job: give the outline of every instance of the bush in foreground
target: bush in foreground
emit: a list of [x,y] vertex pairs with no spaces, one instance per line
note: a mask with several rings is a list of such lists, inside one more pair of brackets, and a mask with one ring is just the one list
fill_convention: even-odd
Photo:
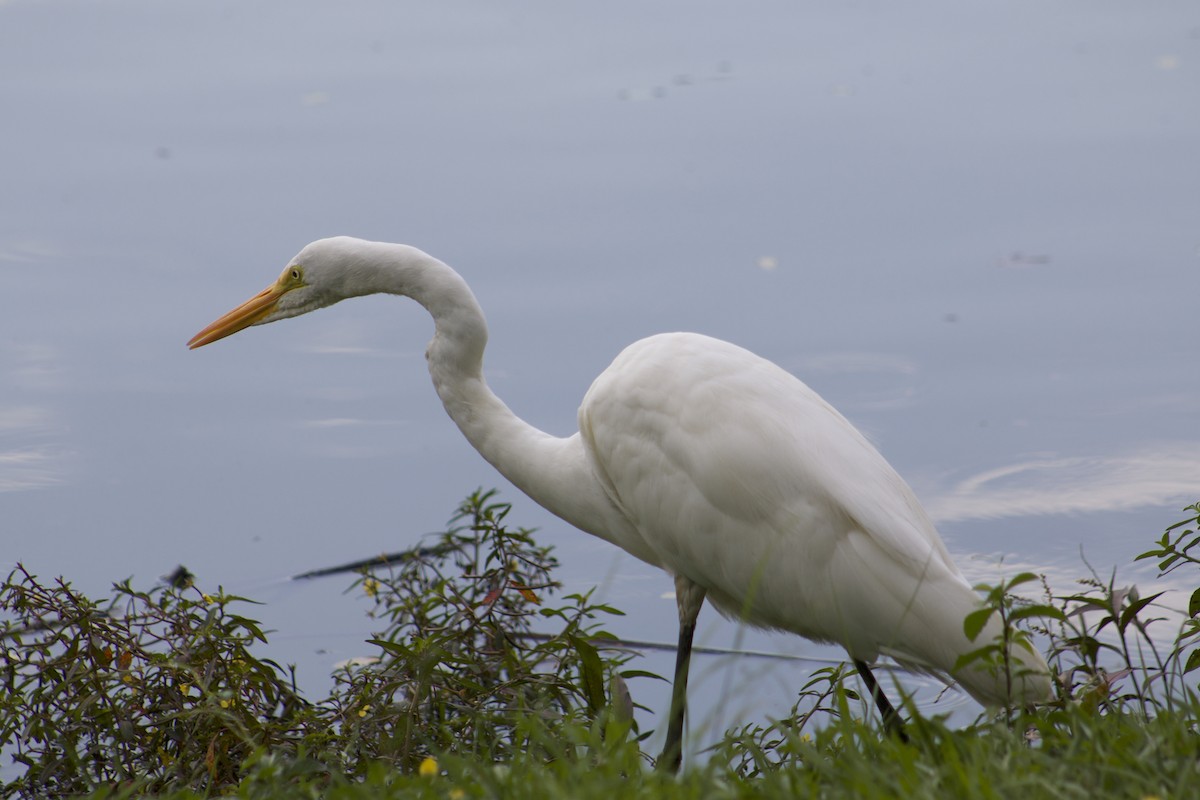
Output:
[[[374,640],[379,657],[338,671],[330,697],[313,703],[298,694],[291,672],[251,651],[267,640],[258,623],[237,611],[250,601],[220,591],[210,595],[193,586],[185,572],[145,592],[121,582],[105,604],[88,599],[61,579],[47,585],[19,566],[0,588],[0,609],[15,617],[2,623],[0,659],[0,746],[19,765],[22,774],[0,788],[5,796],[56,797],[82,794],[101,787],[128,787],[137,793],[186,788],[208,794],[221,794],[267,764],[288,763],[309,775],[362,777],[376,765],[412,772],[432,753],[456,754],[493,762],[540,750],[540,734],[575,722],[587,726],[603,723],[622,736],[633,732],[632,710],[623,698],[625,652],[605,649],[598,618],[619,612],[580,595],[555,598],[554,559],[526,530],[511,530],[502,523],[510,507],[478,492],[462,504],[451,530],[356,583],[375,600],[374,614],[388,624]],[[610,712],[609,695],[616,691],[617,711]]]
[[[1006,636],[1048,642],[1060,694],[1058,702],[1031,714],[1017,708],[959,729],[908,708],[908,744],[884,735],[862,714],[863,701],[841,667],[817,671],[787,718],[731,731],[706,761],[674,779],[649,769],[623,681],[637,673],[599,624],[616,611],[580,595],[557,598],[553,557],[526,532],[503,525],[508,507],[478,493],[464,503],[451,531],[357,581],[386,627],[374,640],[379,658],[338,672],[331,696],[315,703],[298,695],[291,672],[251,651],[266,638],[254,621],[235,612],[249,601],[188,586],[185,576],[143,593],[122,582],[107,603],[95,603],[60,581],[47,585],[18,567],[0,588],[0,607],[13,618],[3,624],[0,669],[0,746],[23,770],[0,788],[5,796],[200,797],[233,793],[246,798],[319,797],[789,797],[814,794],[854,797],[1184,797],[1198,785],[1197,691],[1192,672],[1200,667],[1200,588],[1174,612],[1159,593],[1145,595],[1091,575],[1074,594],[1022,599],[1012,590],[1038,581],[1026,574],[984,591],[989,611],[1012,625]],[[1200,503],[1140,558],[1155,559],[1162,573],[1198,566]],[[1004,670],[999,643],[981,642],[975,657]]]

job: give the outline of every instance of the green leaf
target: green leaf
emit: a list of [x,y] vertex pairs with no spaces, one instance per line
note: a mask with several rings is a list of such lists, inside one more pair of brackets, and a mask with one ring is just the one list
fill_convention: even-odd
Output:
[[1033,618],[1046,618],[1061,621],[1066,621],[1066,614],[1060,609],[1053,606],[1042,604],[1035,604],[1015,609],[1009,616],[1009,622],[1015,622],[1022,619]]
[[625,616],[625,612],[614,607],[604,604],[598,604],[592,607],[592,610],[605,613],[616,616]]
[[1189,655],[1184,670],[1185,674],[1194,670],[1200,667],[1200,648],[1195,648]]
[[990,607],[983,607],[972,612],[965,617],[963,625],[963,629],[965,634],[970,641],[974,642],[988,622],[995,610]]
[[1006,589],[1010,590],[1019,585],[1038,580],[1038,575],[1032,572],[1023,572],[1013,577],[1006,585]]
[[988,645],[966,653],[959,656],[951,670],[957,671],[971,664],[976,661],[985,660],[999,652],[998,645],[992,644]]
[[1188,606],[1188,613],[1190,617],[1197,617],[1200,613],[1200,587],[1192,593]]
[[580,657],[581,673],[585,695],[587,699],[589,710],[592,714],[598,714],[603,708],[606,702],[603,673],[603,668],[596,648],[584,639],[576,636],[569,636],[569,640]]
[[1158,564],[1160,573],[1164,573],[1170,570],[1173,565],[1184,557],[1177,553],[1165,559]]
[[1090,609],[1095,610],[1108,610],[1109,606],[1106,600],[1102,600],[1086,595],[1071,595],[1058,598],[1064,601],[1078,603],[1081,607],[1072,613],[1076,613]]
[[375,638],[367,640],[369,644],[374,644],[390,654],[400,657],[408,657],[412,653],[411,649],[402,643]]
[[1131,602],[1122,612],[1118,627],[1123,632],[1133,618],[1147,605],[1155,600],[1163,594],[1160,592]]

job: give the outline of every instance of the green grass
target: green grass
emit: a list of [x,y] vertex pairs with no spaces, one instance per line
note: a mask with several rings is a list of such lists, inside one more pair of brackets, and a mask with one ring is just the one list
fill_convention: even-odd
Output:
[[[63,580],[46,583],[18,567],[0,587],[0,749],[21,766],[0,788],[4,797],[325,798],[703,798],[746,797],[1063,798],[1200,796],[1200,703],[1194,671],[1200,667],[1200,588],[1179,613],[1162,605],[1160,593],[1143,594],[1088,575],[1073,594],[1020,598],[1012,590],[1038,581],[1028,574],[982,590],[989,610],[1011,625],[1005,637],[1048,643],[1060,697],[1033,713],[1012,708],[968,726],[952,727],[906,706],[908,742],[901,742],[858,713],[864,705],[842,667],[817,670],[787,718],[730,731],[716,748],[675,777],[654,769],[625,688],[626,680],[642,674],[602,627],[617,610],[580,595],[558,596],[553,555],[526,531],[506,526],[508,507],[479,492],[463,503],[451,530],[381,571],[359,577],[354,588],[375,599],[377,661],[338,672],[330,696],[314,700],[297,693],[291,670],[255,655],[267,636],[243,611],[249,600],[200,590],[183,579],[143,591],[121,582],[104,602],[85,597]],[[1162,573],[1199,567],[1199,504],[1140,557],[1156,561]],[[974,657],[1005,670],[1003,643],[982,642]],[[978,629],[983,611],[964,623]]]
[[[632,742],[607,746],[595,736],[584,736],[572,743],[581,750],[548,760],[520,755],[502,765],[449,755],[438,760],[436,775],[404,774],[379,766],[357,780],[307,773],[303,765],[269,762],[256,765],[236,789],[239,798],[321,797],[326,798],[450,797],[473,798],[512,797],[610,800],[614,798],[835,797],[876,798],[1093,798],[1194,797],[1197,793],[1197,734],[1192,720],[1169,714],[1148,722],[1062,715],[1034,724],[1046,737],[1031,744],[1024,734],[1000,726],[953,730],[925,720],[909,727],[916,733],[908,745],[879,735],[879,731],[851,720],[827,726],[796,747],[797,761],[746,779],[715,760],[674,777],[651,769]],[[181,791],[164,797],[190,798],[204,795]]]

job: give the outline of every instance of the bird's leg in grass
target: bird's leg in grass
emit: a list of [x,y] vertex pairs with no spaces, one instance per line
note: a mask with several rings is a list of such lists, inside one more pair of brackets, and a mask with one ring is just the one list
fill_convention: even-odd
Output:
[[866,662],[857,659],[853,662],[872,696],[882,716],[885,729],[888,733],[896,736],[903,742],[907,742],[908,738],[899,714],[891,704],[882,689],[878,684],[870,668]]
[[706,590],[685,577],[677,575],[675,579],[677,604],[679,615],[679,636],[666,739],[663,751],[657,762],[657,768],[677,773],[682,761],[682,743],[686,706],[687,685],[693,639],[699,612],[703,604]]

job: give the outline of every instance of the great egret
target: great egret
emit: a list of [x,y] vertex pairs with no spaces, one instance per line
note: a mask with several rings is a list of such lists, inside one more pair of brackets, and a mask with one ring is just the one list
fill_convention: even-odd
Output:
[[338,237],[316,241],[302,249],[270,287],[200,331],[188,344],[195,349],[248,327],[299,315],[351,297],[381,292],[406,296],[423,305],[435,320],[435,334],[427,349],[428,370],[448,414],[478,452],[512,483],[558,517],[673,575],[679,616],[679,644],[666,742],[660,764],[676,770],[680,762],[688,668],[695,624],[705,597],[725,616],[845,647],[891,728],[899,728],[899,718],[876,682],[867,664],[885,654],[909,667],[955,680],[980,703],[1025,705],[1050,698],[1050,681],[1045,661],[1022,647],[1010,648],[1016,674],[1008,679],[978,665],[955,670],[956,658],[1001,634],[995,619],[974,643],[964,635],[964,618],[980,604],[909,487],[865,438],[836,410],[787,371],[733,344],[689,332],[656,335],[629,345],[593,383],[578,410],[579,432],[564,439],[545,433],[522,421],[488,388],[481,371],[488,331],[482,311],[466,282],[450,267],[414,247]]

